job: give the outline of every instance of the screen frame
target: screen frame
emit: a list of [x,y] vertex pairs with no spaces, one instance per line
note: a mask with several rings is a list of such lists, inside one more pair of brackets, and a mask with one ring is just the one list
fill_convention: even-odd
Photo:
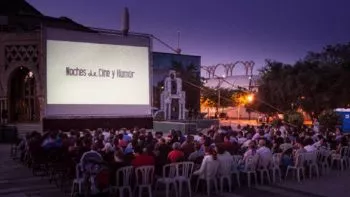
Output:
[[[113,30],[106,32],[106,30],[97,31],[96,29],[91,30],[91,32],[87,31],[80,31],[61,29],[49,27],[45,27],[42,36],[42,48],[45,53],[43,55],[43,62],[44,66],[43,73],[44,89],[43,87],[44,96],[45,100],[43,104],[45,108],[42,110],[45,118],[67,118],[71,117],[75,118],[90,117],[88,118],[115,117],[148,117],[152,116],[153,87],[152,58],[153,45],[152,42],[152,36],[148,34],[134,34],[132,33],[126,36],[125,36],[119,32]],[[87,43],[117,45],[125,46],[148,47],[148,60],[149,86],[149,101],[148,106],[147,113],[143,114],[132,115],[106,114],[48,114],[48,105],[55,106],[52,104],[48,104],[47,75],[47,59],[48,53],[47,48],[47,44],[49,40],[60,41],[66,41]],[[66,104],[62,104],[62,106],[69,106]],[[100,105],[105,107],[109,105]],[[74,106],[79,106],[75,104]]]

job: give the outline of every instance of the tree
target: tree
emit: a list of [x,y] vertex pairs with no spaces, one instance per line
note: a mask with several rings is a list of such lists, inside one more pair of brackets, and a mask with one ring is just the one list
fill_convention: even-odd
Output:
[[300,127],[302,126],[304,122],[304,118],[302,114],[299,112],[294,111],[290,111],[284,114],[284,121],[285,121],[290,124],[294,126]]
[[199,67],[198,67],[192,63],[188,64],[190,65],[185,65],[181,62],[176,61],[172,61],[172,67],[171,69],[176,71],[177,75],[177,76],[181,78],[183,82],[183,89],[186,93],[186,109],[194,111],[199,111],[200,103],[200,88],[201,88],[203,84],[201,79]]
[[335,112],[332,110],[327,110],[323,112],[318,117],[321,128],[324,131],[334,131],[335,127],[340,124],[341,124],[340,116]]
[[254,105],[255,109],[261,112],[271,114],[282,113],[288,111],[294,111],[301,109],[307,113],[312,117],[318,117],[323,111],[333,109],[339,107],[350,107],[350,86],[348,81],[350,78],[350,43],[345,44],[324,47],[324,50],[318,53],[310,53],[303,59],[293,65],[289,65],[274,61],[267,61],[265,66],[260,72],[260,76],[259,87],[257,97],[257,101]]
[[[219,107],[222,108],[224,108],[234,106],[234,102],[232,98],[233,94],[234,94],[235,90],[225,88],[221,88],[217,89],[208,87],[204,87],[201,92],[201,97],[203,102],[200,102],[203,104],[210,103],[210,107],[217,107],[217,112]],[[220,99],[220,107],[219,104],[219,97]],[[219,95],[220,93],[220,97]]]

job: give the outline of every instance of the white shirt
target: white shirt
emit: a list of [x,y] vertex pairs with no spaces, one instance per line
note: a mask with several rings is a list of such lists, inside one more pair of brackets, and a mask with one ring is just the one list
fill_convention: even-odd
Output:
[[219,166],[218,175],[226,175],[231,173],[232,166],[233,160],[233,158],[231,154],[226,151],[222,154],[219,154],[217,155],[219,163]]
[[245,141],[242,145],[242,147],[248,147],[250,142],[253,141],[249,139]]
[[219,169],[219,164],[218,160],[214,160],[212,155],[206,155],[205,157],[204,155],[203,161],[202,161],[200,169],[194,172],[193,174],[199,176],[199,178],[204,179],[207,177],[213,178],[217,175],[218,167]]
[[318,149],[314,146],[312,145],[308,145],[303,148],[308,152],[312,152],[317,150]]
[[255,133],[253,137],[252,136],[252,140],[258,140],[260,137],[259,133]]
[[257,153],[259,156],[259,165],[267,166],[271,161],[272,159],[272,151],[268,148],[265,146],[263,146],[257,149]]
[[239,137],[241,138],[238,138],[238,143],[241,144],[242,144],[247,141],[247,138],[243,137]]

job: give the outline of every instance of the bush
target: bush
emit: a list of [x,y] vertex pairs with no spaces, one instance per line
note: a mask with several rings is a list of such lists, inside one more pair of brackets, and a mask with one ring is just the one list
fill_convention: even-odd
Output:
[[330,131],[334,131],[336,126],[340,124],[340,117],[337,113],[332,110],[328,110],[321,113],[318,118],[320,125],[321,129],[326,131],[326,130]]
[[271,123],[272,126],[277,127],[281,126],[282,122],[281,119],[276,118],[272,120]]
[[303,125],[304,123],[304,119],[303,115],[299,112],[293,111],[291,111],[284,114],[284,121],[295,126],[299,127]]

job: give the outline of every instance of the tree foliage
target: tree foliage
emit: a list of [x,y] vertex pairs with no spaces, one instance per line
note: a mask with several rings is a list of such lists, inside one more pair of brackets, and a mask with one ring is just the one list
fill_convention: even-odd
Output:
[[266,65],[260,72],[260,82],[257,97],[257,101],[254,107],[259,111],[264,113],[273,114],[289,111],[294,111],[298,109],[302,109],[312,117],[318,117],[324,110],[328,110],[340,107],[341,108],[350,106],[350,87],[349,83],[350,75],[350,43],[342,45],[328,46],[318,53],[310,53],[303,59],[292,65],[285,64],[280,62],[272,61],[266,61]]
[[318,118],[319,118],[319,122],[322,127],[321,129],[325,131],[330,130],[328,131],[334,130],[335,126],[339,125],[341,121],[340,122],[340,117],[337,113],[332,110],[326,110],[321,113]]
[[[233,107],[240,105],[245,105],[249,102],[247,102],[247,97],[248,93],[244,91],[239,90],[235,90],[227,88],[218,88],[218,89],[206,87],[201,91],[201,105],[205,107],[218,107],[222,108]],[[219,104],[219,93],[220,95],[220,106],[218,106]]]
[[177,75],[177,76],[181,78],[183,82],[182,87],[183,85],[183,89],[186,93],[186,108],[190,111],[195,111],[199,112],[200,101],[200,89],[203,84],[201,79],[199,67],[194,64],[185,65],[181,62],[176,61],[172,61],[172,67],[171,69],[176,71]]
[[302,114],[299,112],[293,111],[291,111],[284,114],[284,121],[285,121],[293,125],[294,126],[300,127],[302,126],[304,122],[304,118]]

